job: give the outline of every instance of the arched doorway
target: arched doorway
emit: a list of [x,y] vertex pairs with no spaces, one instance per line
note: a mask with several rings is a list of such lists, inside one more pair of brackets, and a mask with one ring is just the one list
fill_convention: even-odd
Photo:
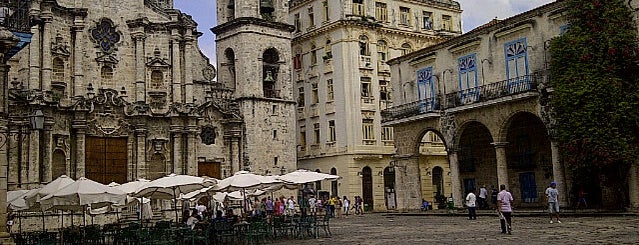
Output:
[[384,188],[385,198],[386,208],[390,210],[394,210],[398,207],[396,205],[395,184],[395,174],[394,167],[386,167],[384,170]]
[[460,178],[462,186],[463,195],[467,194],[470,190],[476,190],[478,186],[485,184],[486,186],[497,185],[498,182],[497,177],[496,156],[495,149],[493,145],[493,138],[487,127],[478,122],[471,122],[465,126],[460,138],[458,157]]
[[66,157],[63,151],[61,150],[55,150],[52,157],[52,180],[56,179],[62,175],[67,175],[66,162]]
[[373,186],[372,171],[370,167],[367,166],[362,169],[362,197],[364,205],[364,211],[371,211],[373,207]]
[[431,173],[432,175],[432,183],[434,190],[434,196],[441,195],[445,194],[444,193],[444,185],[443,170],[441,167],[437,166],[438,167],[434,167]]
[[[335,180],[331,182],[331,195],[334,196],[339,196],[338,189],[338,182],[339,181]],[[337,175],[337,171],[336,168],[331,168],[330,174],[335,175]]]

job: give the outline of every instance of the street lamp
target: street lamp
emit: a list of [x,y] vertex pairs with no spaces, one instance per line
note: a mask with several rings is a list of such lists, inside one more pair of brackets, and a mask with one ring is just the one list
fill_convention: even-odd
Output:
[[31,129],[34,130],[43,130],[44,128],[44,124],[45,118],[44,114],[41,109],[36,109],[33,113],[33,114],[29,116],[29,120],[31,125]]

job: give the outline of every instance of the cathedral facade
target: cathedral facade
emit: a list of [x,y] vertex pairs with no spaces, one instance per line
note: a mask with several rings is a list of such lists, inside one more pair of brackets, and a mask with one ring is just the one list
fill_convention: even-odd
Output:
[[[286,24],[259,24],[263,19],[239,20],[256,23],[257,28],[275,31],[282,43],[247,55],[248,45],[222,49],[217,57],[224,57],[229,51],[239,53],[231,65],[221,63],[224,70],[216,81],[216,69],[199,49],[197,23],[188,15],[174,9],[172,0],[99,1],[31,1],[29,13],[38,23],[32,27],[30,44],[13,56],[8,62],[11,67],[3,95],[6,106],[8,138],[3,146],[7,150],[8,189],[25,189],[38,187],[64,174],[74,178],[85,177],[106,184],[113,182],[122,183],[140,178],[155,179],[170,173],[184,174],[224,178],[240,170],[246,170],[278,173],[295,169],[294,133],[286,128],[294,123],[287,59],[289,47]],[[45,114],[44,129],[31,131],[28,123],[34,112]],[[226,42],[220,41],[237,26],[221,24],[218,28],[218,48]],[[252,74],[248,68],[258,66],[266,68],[263,74]],[[228,44],[242,44],[244,39],[236,40],[230,35]],[[253,39],[273,35],[253,33]]]

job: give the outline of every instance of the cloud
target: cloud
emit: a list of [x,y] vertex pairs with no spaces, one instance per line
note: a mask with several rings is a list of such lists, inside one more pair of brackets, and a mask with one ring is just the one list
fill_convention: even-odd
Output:
[[548,3],[553,2],[553,0],[457,0],[461,5],[462,11],[462,21],[464,32],[470,31],[476,27],[486,23],[495,18],[502,19],[521,13]]

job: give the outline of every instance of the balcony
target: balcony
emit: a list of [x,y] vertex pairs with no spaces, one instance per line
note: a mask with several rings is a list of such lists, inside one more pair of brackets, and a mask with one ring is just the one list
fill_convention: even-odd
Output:
[[5,58],[8,59],[10,58],[31,42],[32,33],[30,33],[31,27],[37,24],[39,20],[32,19],[29,15],[30,0],[0,0],[0,25],[6,28],[19,38],[18,43],[10,49]]
[[446,94],[446,99],[444,105],[444,109],[448,109],[471,104],[475,103],[488,101],[519,94],[536,91],[539,80],[540,82],[540,77],[532,75],[526,75],[485,85],[456,92]]
[[387,122],[401,119],[433,112],[437,112],[440,110],[440,106],[439,99],[431,98],[422,100],[416,101],[410,103],[397,106],[386,109],[381,111],[382,118],[382,122]]

